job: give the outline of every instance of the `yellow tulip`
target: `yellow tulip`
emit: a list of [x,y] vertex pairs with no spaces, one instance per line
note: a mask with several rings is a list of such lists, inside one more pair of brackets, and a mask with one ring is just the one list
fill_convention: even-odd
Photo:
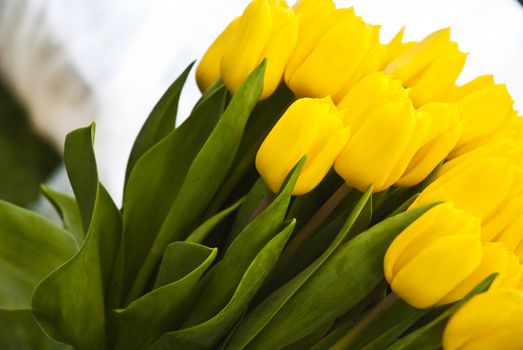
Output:
[[346,110],[343,116],[345,125],[351,125],[353,136],[338,157],[335,164],[335,170],[349,185],[363,191],[372,184],[376,193],[391,186],[401,177],[414,155],[425,140],[429,125],[425,115],[416,113],[409,98],[407,90],[403,88],[400,81],[380,72],[365,77],[356,84],[342,100],[338,107]]
[[261,62],[265,57],[268,61],[264,78],[264,85],[261,98],[265,98],[271,95],[280,83],[289,58],[296,45],[299,27],[299,18],[287,5],[283,0],[253,0],[247,7],[241,17],[234,20],[216,40],[204,56],[197,70],[197,81],[202,92],[215,80],[221,76],[226,86],[235,93],[247,77]]
[[365,23],[361,18],[356,16],[353,9],[341,9],[333,10],[331,6],[311,6],[312,0],[304,0],[297,6],[296,11],[306,18],[317,17],[318,19],[313,28],[301,32],[300,39],[290,59],[285,71],[285,82],[296,95],[302,97],[320,97],[331,96],[335,102],[339,101],[356,81],[363,76],[380,68],[382,47],[379,41],[379,28]]
[[202,58],[198,66],[195,74],[197,84],[201,92],[203,92],[209,88],[214,81],[220,78],[220,64],[222,55],[234,32],[239,22],[239,18],[232,21],[208,49]]
[[455,288],[444,298],[440,302],[440,304],[447,304],[461,299],[486,278],[494,273],[498,273],[498,275],[489,288],[491,290],[498,288],[513,288],[517,287],[521,278],[521,270],[518,259],[513,253],[509,252],[505,246],[501,243],[488,243],[483,246],[483,257],[481,262],[474,272],[473,272]]
[[392,61],[406,52],[416,44],[415,42],[403,42],[403,38],[405,27],[402,27],[401,29],[388,44],[385,45],[382,63],[382,67],[384,68]]
[[513,101],[507,90],[505,85],[495,85],[491,76],[484,76],[472,81],[457,89],[450,100],[455,101],[459,108],[464,123],[462,135],[456,145],[456,149],[451,156],[453,157],[464,153],[471,148],[468,144],[475,144],[483,138],[492,135],[502,128],[514,118]]
[[429,131],[425,141],[412,159],[403,175],[396,183],[399,186],[413,186],[424,180],[436,167],[440,162],[444,160],[455,145],[458,140],[461,133],[462,125],[458,110],[455,105],[436,102],[425,105],[418,109],[418,113],[426,113],[430,123]]
[[492,240],[511,221],[523,211],[523,170],[517,166],[509,159],[494,157],[486,157],[463,163],[447,171],[422,191],[413,206],[418,206],[436,201],[451,201],[459,208],[465,210],[482,219],[482,235],[485,242]]
[[411,96],[416,106],[420,106],[430,102],[439,101],[443,101],[450,88],[455,87],[455,82],[459,75],[465,63],[466,55],[458,49],[458,45],[450,40],[450,29],[446,28],[432,33],[423,40],[412,47],[387,65],[385,72],[394,75],[403,81],[404,84],[412,88]]
[[519,258],[519,260],[523,262],[523,213],[511,221],[494,240],[502,243]]
[[438,304],[479,266],[482,259],[482,248],[480,236],[480,223],[479,219],[464,211],[457,209],[450,203],[446,203],[435,206],[425,213],[399,234],[389,247],[384,258],[384,266],[385,276],[395,294],[416,308],[427,308]]
[[333,165],[335,159],[348,140],[350,133],[350,128],[343,125],[338,110],[330,98],[317,99],[311,98],[304,98],[298,100],[291,105],[272,129],[262,144],[256,156],[256,168],[267,185],[273,192],[278,192],[288,174],[300,159],[306,154],[307,158],[299,176],[293,192],[294,195],[302,195],[316,187]]
[[490,350],[494,349],[513,350],[523,349],[523,292],[512,289],[498,289],[493,291],[476,295],[454,314],[449,321],[443,335],[443,349],[448,350]]

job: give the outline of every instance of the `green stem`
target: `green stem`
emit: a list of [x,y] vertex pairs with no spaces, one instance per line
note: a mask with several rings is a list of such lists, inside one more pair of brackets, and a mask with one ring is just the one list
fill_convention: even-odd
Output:
[[334,345],[329,350],[343,350],[348,349],[352,345],[356,343],[367,329],[371,327],[378,320],[388,312],[397,300],[397,298],[394,293],[391,293],[386,297],[378,304],[362,319],[353,327]]
[[275,271],[280,271],[295,255],[299,249],[320,227],[346,196],[349,193],[350,189],[346,184],[342,184],[334,193],[320,208],[293,238],[285,249],[280,258]]

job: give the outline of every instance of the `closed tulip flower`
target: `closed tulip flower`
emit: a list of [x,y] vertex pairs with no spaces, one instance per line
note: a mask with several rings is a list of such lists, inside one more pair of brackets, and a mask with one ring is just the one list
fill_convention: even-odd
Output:
[[482,248],[480,236],[480,222],[478,218],[464,211],[457,209],[450,203],[444,203],[434,207],[420,217],[397,236],[387,250],[384,261],[385,276],[395,294],[416,308],[426,308],[440,304],[442,300],[471,274],[479,266],[482,259]]
[[361,77],[380,68],[382,47],[379,41],[379,28],[366,23],[354,13],[353,9],[341,9],[333,10],[332,6],[315,7],[311,5],[312,0],[306,0],[300,2],[296,8],[297,13],[308,19],[312,16],[317,17],[316,25],[309,30],[304,29],[301,33],[300,38],[295,50],[290,59],[285,71],[285,82],[296,95],[302,97],[321,97],[330,96],[338,103],[352,85]]
[[519,215],[506,226],[499,235],[494,238],[494,240],[503,244],[518,257],[521,262],[523,262],[523,214]]
[[426,188],[422,192],[414,203],[414,207],[437,201],[451,201],[459,208],[465,210],[482,219],[482,235],[485,242],[492,240],[510,222],[523,211],[523,170],[509,159],[495,157],[479,158],[473,162],[467,162],[453,168],[440,176]]
[[291,105],[270,132],[262,144],[256,156],[256,168],[267,185],[274,193],[279,191],[287,175],[303,156],[308,156],[293,191],[293,195],[302,195],[316,187],[333,165],[335,159],[348,140],[350,133],[350,128],[344,126],[337,109],[330,98],[317,99],[309,98],[304,98],[298,100]]
[[401,177],[417,151],[425,140],[429,125],[425,115],[417,113],[413,107],[407,90],[403,88],[400,81],[382,73],[374,73],[359,81],[340,102],[339,107],[346,110],[343,116],[344,123],[351,126],[353,135],[337,159],[335,165],[336,172],[351,186],[363,191],[372,184],[376,193],[391,186]]
[[495,242],[493,243],[488,243],[483,246],[483,256],[480,264],[473,273],[472,273],[444,298],[439,302],[442,304],[450,303],[461,299],[476,287],[480,283],[492,274],[497,273],[498,275],[489,288],[491,290],[498,288],[513,288],[517,287],[521,278],[521,269],[517,257],[506,248],[502,243]]
[[437,165],[447,157],[449,153],[454,147],[460,136],[462,128],[461,119],[457,108],[454,104],[436,103],[431,103],[418,108],[418,113],[425,113],[430,122],[430,127],[426,139],[421,147],[410,162],[405,172],[396,184],[399,186],[414,186],[422,181],[435,169]]
[[385,45],[383,57],[382,62],[382,67],[384,68],[392,61],[398,57],[402,55],[415,45],[416,45],[416,42],[403,42],[403,38],[405,27],[403,27],[394,37],[389,43]]
[[494,349],[513,350],[523,349],[523,292],[512,289],[498,289],[492,291],[476,295],[455,313],[448,322],[443,335],[443,349],[448,350],[490,350]]
[[293,10],[289,8],[285,2],[280,0],[253,0],[247,7],[241,17],[233,21],[217,39],[204,56],[197,71],[197,81],[201,89],[205,90],[216,78],[221,77],[226,85],[232,92],[236,92],[247,77],[261,62],[266,57],[268,62],[265,72],[263,89],[261,99],[265,98],[272,94],[282,80],[283,73],[288,60],[295,47],[298,36],[299,20]]
[[513,108],[513,101],[507,90],[505,85],[495,85],[491,76],[483,76],[457,89],[449,100],[454,101],[459,107],[464,124],[462,134],[456,146],[456,150],[451,154],[454,156],[464,153],[471,148],[469,145],[475,146],[477,142],[484,138],[493,134],[504,127],[515,115]]
[[455,86],[455,82],[461,72],[465,62],[466,54],[462,53],[455,42],[450,41],[450,29],[448,28],[434,32],[402,54],[390,62],[385,69],[386,73],[392,74],[402,80],[404,84],[412,88],[411,96],[416,106],[420,106],[430,102],[439,101],[443,101],[451,88]]

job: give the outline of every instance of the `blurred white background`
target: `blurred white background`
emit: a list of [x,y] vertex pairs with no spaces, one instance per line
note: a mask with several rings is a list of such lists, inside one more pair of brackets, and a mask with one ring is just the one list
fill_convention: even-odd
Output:
[[[248,0],[113,0],[0,0],[0,72],[7,80],[30,111],[36,127],[61,148],[66,133],[74,128],[87,125],[93,120],[97,122],[96,148],[101,179],[116,200],[120,202],[125,166],[132,142],[147,115],[170,82],[192,61],[202,56],[208,46],[232,18],[240,14]],[[434,30],[450,26],[454,40],[458,41],[462,50],[471,53],[459,82],[465,82],[480,74],[494,73],[496,82],[507,84],[519,110],[523,110],[523,7],[515,0],[393,0],[339,0],[339,7],[354,6],[357,13],[370,23],[382,25],[382,39],[387,42],[402,26],[406,26],[406,39],[419,40]],[[182,121],[200,95],[192,74],[182,95],[179,114]],[[56,187],[64,188],[66,184],[65,175],[62,168],[51,182]]]

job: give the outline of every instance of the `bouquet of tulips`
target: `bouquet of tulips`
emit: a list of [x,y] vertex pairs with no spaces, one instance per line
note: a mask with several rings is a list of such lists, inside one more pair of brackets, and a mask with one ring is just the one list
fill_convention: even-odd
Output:
[[460,87],[455,84],[467,57],[451,39],[449,28],[434,32],[419,42],[402,42],[402,30],[388,45],[380,42],[379,27],[368,24],[351,9],[335,7],[331,0],[301,0],[291,8],[281,0],[252,0],[241,16],[233,20],[207,51],[195,71],[202,95],[185,121],[175,128],[178,100],[191,66],[172,84],[150,114],[137,137],[128,161],[122,208],[118,208],[99,181],[93,147],[94,126],[73,131],[66,137],[64,159],[75,198],[43,186],[42,191],[61,215],[62,226],[6,202],[0,202],[0,308],[6,310],[31,310],[40,327],[51,338],[80,350],[105,349],[431,349],[523,349],[523,124],[505,87],[494,83],[492,76],[482,76]]

